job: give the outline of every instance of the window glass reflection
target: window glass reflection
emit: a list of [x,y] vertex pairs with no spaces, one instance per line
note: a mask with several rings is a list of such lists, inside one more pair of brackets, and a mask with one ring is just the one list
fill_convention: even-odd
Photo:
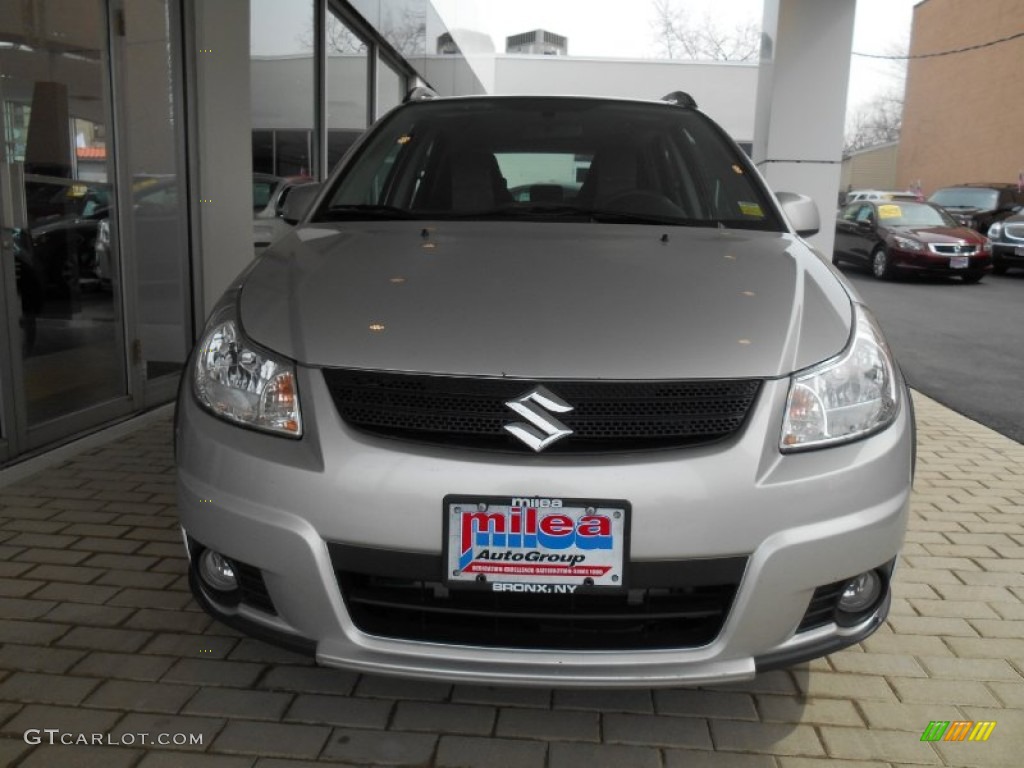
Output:
[[384,39],[404,57],[410,59],[423,56],[426,52],[426,0],[384,0],[381,5],[379,29]]
[[367,126],[368,102],[369,53],[367,44],[341,19],[329,11],[327,19],[326,39],[327,61],[327,89],[328,166],[332,169]]
[[[132,184],[127,212],[130,238],[122,237],[121,260],[132,260],[137,278],[138,333],[147,379],[180,372],[184,364],[191,336],[187,234],[187,207],[183,190],[184,181],[176,137],[179,129],[174,101],[171,22],[167,0],[135,0],[125,5],[126,29],[123,103],[128,139],[122,161],[128,163]],[[101,222],[97,248],[111,261],[109,221]]]
[[313,1],[250,0],[251,90],[253,138],[253,171],[282,176],[311,174],[313,167],[313,144],[315,93],[314,45],[315,31]]
[[104,63],[109,60],[105,4],[92,0],[73,5],[53,5],[43,16],[33,12],[34,6],[6,4],[0,20],[0,70],[3,74],[2,130],[8,162],[23,164],[24,176],[11,191],[11,220],[5,221],[2,237],[3,258],[13,258],[20,313],[17,319],[20,336],[21,377],[14,385],[23,389],[27,422],[30,428],[126,395],[127,387],[119,277],[103,260],[98,238],[102,222],[112,216],[114,197],[111,146],[107,132],[111,114]]
[[405,82],[405,77],[393,68],[385,59],[381,58],[378,62],[377,75],[377,95],[376,114],[378,118],[402,102],[406,91]]

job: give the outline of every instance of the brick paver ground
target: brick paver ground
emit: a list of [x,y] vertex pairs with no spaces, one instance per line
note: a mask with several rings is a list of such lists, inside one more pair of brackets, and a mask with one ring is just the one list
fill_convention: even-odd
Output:
[[[592,691],[492,688],[406,681],[314,667],[306,660],[245,637],[210,620],[190,599],[176,520],[170,427],[166,420],[0,489],[0,765],[121,768],[301,768],[311,764],[513,768],[615,767],[860,768],[913,765],[1024,767],[1024,447],[917,395],[920,449],[912,519],[895,584],[895,600],[888,624],[861,645],[808,664],[762,675],[750,682],[707,689]],[[923,743],[919,736],[931,720],[996,720],[997,726],[986,743]],[[46,729],[56,729],[67,738],[101,734],[118,745],[48,745]],[[201,744],[155,745],[142,743],[143,735],[184,734],[201,737]]]

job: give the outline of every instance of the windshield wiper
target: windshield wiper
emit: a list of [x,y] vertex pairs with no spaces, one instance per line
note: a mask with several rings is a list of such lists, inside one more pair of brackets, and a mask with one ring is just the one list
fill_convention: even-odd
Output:
[[478,210],[460,211],[439,214],[439,217],[462,219],[532,218],[540,216],[550,216],[554,217],[571,216],[585,217],[589,215],[589,211],[570,205],[558,205],[528,204],[503,205],[495,208]]
[[362,204],[346,204],[332,206],[326,210],[322,216],[322,220],[353,220],[368,219],[401,220],[415,219],[417,216],[404,208],[388,205]]
[[602,209],[585,208],[566,204],[527,204],[506,205],[491,209],[446,215],[445,218],[471,219],[511,219],[522,218],[533,219],[551,217],[582,221],[609,223],[627,223],[690,226],[710,226],[710,222],[700,222],[671,216]]
[[683,219],[676,216],[599,209],[585,211],[593,221],[607,223],[628,223],[699,227],[710,227],[715,225],[710,221],[704,220]]

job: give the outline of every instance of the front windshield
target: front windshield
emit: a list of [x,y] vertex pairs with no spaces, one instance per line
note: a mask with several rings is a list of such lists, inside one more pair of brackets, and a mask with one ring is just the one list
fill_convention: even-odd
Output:
[[924,227],[928,226],[943,227],[957,227],[958,225],[950,216],[941,210],[930,205],[921,203],[900,202],[878,205],[879,220],[883,225],[892,227],[899,226],[905,226]]
[[425,219],[506,219],[633,222],[701,226],[719,226],[778,231],[785,229],[745,157],[710,121],[698,112],[666,105],[536,97],[423,102],[399,110],[378,127],[340,178],[313,220],[347,220],[385,217]]
[[979,188],[949,188],[939,190],[929,198],[929,201],[947,208],[973,208],[981,210],[996,210],[998,199],[998,190]]

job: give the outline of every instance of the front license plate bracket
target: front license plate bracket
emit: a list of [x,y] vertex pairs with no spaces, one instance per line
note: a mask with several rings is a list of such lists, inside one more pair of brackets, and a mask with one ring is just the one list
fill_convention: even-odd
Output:
[[450,588],[549,594],[575,593],[578,589],[601,592],[624,589],[626,585],[625,565],[628,561],[629,503],[622,500],[563,498],[530,496],[512,497],[449,495],[444,498],[444,547],[445,583]]

